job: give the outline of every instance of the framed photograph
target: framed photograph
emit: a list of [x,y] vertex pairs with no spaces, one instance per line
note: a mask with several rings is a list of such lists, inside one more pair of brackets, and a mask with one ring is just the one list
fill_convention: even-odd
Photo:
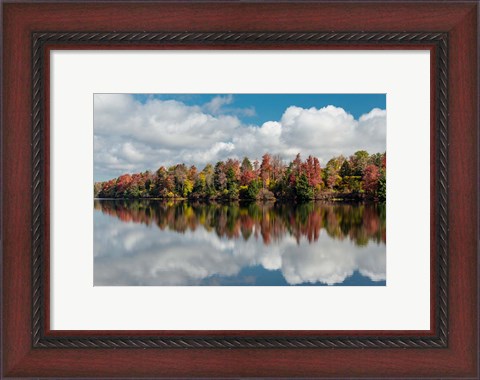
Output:
[[293,3],[75,2],[3,3],[2,236],[2,377],[30,377],[428,377],[477,378],[478,373],[478,121],[477,2]]

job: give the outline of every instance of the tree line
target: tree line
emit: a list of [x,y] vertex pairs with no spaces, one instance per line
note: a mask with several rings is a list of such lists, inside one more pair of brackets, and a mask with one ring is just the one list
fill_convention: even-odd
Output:
[[189,167],[182,163],[167,168],[162,166],[154,172],[147,171],[140,173],[123,175],[105,182],[95,182],[93,195],[97,198],[148,198],[210,200],[267,200],[284,199],[302,201],[317,199],[359,199],[368,198],[382,200],[386,200],[386,153],[376,153],[371,155],[362,149],[347,158],[341,155],[333,158],[322,168],[317,157],[309,156],[303,161],[299,153],[293,161],[286,163],[278,155],[264,154],[261,161],[256,160],[252,161],[246,157],[241,161],[232,158],[212,164],[208,164],[200,171],[193,165]]

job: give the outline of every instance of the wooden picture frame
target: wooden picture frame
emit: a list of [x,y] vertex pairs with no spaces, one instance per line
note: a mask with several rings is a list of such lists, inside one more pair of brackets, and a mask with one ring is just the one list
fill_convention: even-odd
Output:
[[[262,377],[367,377],[380,376],[403,377],[478,377],[478,308],[477,240],[478,130],[477,3],[320,3],[119,3],[3,3],[4,13],[2,155],[2,184],[3,288],[2,333],[3,376],[10,377],[225,377],[229,376]],[[425,331],[50,331],[49,216],[49,138],[49,51],[53,49],[88,49],[426,49],[431,51],[431,186],[431,330]]]

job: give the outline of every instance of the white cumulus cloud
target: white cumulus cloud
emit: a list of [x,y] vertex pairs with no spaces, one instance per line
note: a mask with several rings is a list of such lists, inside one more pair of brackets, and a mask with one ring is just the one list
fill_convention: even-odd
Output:
[[206,163],[224,160],[229,157],[259,159],[266,152],[279,155],[286,160],[292,160],[298,152],[304,157],[311,155],[317,156],[323,166],[332,157],[341,154],[348,156],[359,150],[366,150],[371,153],[384,152],[386,148],[386,111],[375,108],[356,119],[344,109],[331,105],[321,108],[304,108],[293,105],[285,109],[280,120],[269,120],[260,125],[245,124],[239,117],[256,114],[254,108],[238,109],[233,107],[236,96],[228,95],[214,97],[208,104],[191,106],[177,100],[164,100],[149,98],[144,102],[137,101],[131,94],[96,94],[94,98],[94,160],[95,180],[105,180],[129,172],[152,170],[182,162],[202,168]]

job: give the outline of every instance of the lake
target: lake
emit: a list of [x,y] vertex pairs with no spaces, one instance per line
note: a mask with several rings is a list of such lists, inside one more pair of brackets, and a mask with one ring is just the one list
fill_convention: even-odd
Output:
[[94,200],[94,286],[105,286],[298,286],[342,285],[347,286],[386,286],[386,206],[381,203],[310,202],[301,204],[281,203],[190,203],[186,201],[143,200]]

